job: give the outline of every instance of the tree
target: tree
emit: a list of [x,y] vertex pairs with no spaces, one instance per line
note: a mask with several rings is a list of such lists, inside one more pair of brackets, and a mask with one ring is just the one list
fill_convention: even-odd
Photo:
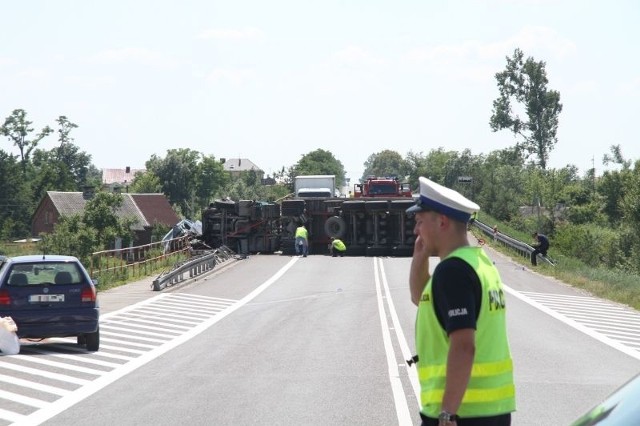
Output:
[[60,116],[57,121],[59,125],[58,134],[59,146],[49,150],[34,149],[32,163],[32,181],[34,201],[38,202],[48,190],[63,191],[80,191],[85,185],[96,186],[100,185],[99,173],[91,163],[91,155],[81,151],[79,147],[72,143],[74,139],[70,136],[70,132],[79,126],[71,122],[64,116]]
[[621,166],[620,170],[607,171],[598,179],[596,188],[597,192],[603,199],[603,212],[607,217],[611,226],[618,226],[621,222],[624,215],[622,204],[632,184],[632,178],[631,161],[624,158],[620,146],[610,146],[611,152],[611,156],[605,155],[603,159],[604,166],[613,163]]
[[43,253],[53,253],[67,255],[71,255],[79,258],[84,265],[89,264],[91,255],[93,252],[102,250],[104,248],[98,244],[97,230],[84,223],[80,214],[71,216],[63,216],[55,226],[54,231],[51,233],[41,235],[42,239],[40,243],[40,247]]
[[0,239],[24,238],[26,236],[30,235],[30,225],[29,221],[34,211],[34,203],[31,194],[31,189],[28,182],[22,176],[20,164],[16,161],[16,157],[0,150],[0,188]]
[[148,171],[140,171],[135,174],[134,178],[129,187],[130,192],[135,193],[158,193],[162,192],[162,186],[158,177],[153,172],[146,170]]
[[369,175],[380,176],[397,176],[402,180],[408,175],[409,166],[406,160],[398,153],[392,150],[383,150],[383,151],[370,155],[364,164],[365,168],[363,175],[361,179],[363,182]]
[[291,178],[300,175],[335,175],[336,179],[336,185],[339,187],[343,186],[345,182],[345,172],[343,164],[338,160],[334,156],[331,152],[322,149],[318,149],[302,156],[302,158],[291,168]]
[[123,203],[123,198],[121,194],[105,192],[97,192],[93,198],[86,203],[82,217],[82,222],[96,231],[96,245],[101,248],[109,248],[116,238],[122,238],[126,246],[133,238],[131,227],[135,222],[135,218],[120,218],[117,212],[121,207]]
[[39,142],[53,131],[49,126],[45,126],[32,140],[27,139],[34,129],[30,127],[32,123],[26,119],[26,112],[22,109],[17,109],[13,111],[12,115],[6,118],[4,123],[0,128],[0,134],[9,138],[13,143],[13,145],[17,146],[20,152],[21,161],[23,168],[23,174],[26,174],[26,167],[31,153],[37,146]]
[[226,185],[230,178],[229,174],[225,171],[222,163],[216,160],[214,156],[203,155],[201,160],[198,164],[196,170],[196,188],[195,190],[198,202],[200,208],[205,207],[213,199],[220,196],[221,189]]
[[200,152],[185,148],[171,149],[167,151],[167,156],[163,159],[153,155],[150,160],[146,162],[146,169],[154,173],[158,178],[162,187],[162,192],[167,195],[171,204],[179,207],[181,213],[186,216],[192,216],[196,209],[194,205],[196,194],[198,163],[201,156]]
[[[522,137],[520,145],[528,155],[534,155],[537,159],[538,164],[542,169],[546,169],[549,153],[557,142],[558,117],[562,109],[559,92],[547,89],[548,81],[544,61],[537,62],[530,57],[523,61],[524,54],[520,49],[516,49],[512,58],[506,57],[507,65],[505,70],[495,75],[500,95],[493,103],[493,113],[490,119],[490,127],[494,132],[504,129],[509,129],[516,135]],[[519,103],[524,109],[527,118],[522,118],[512,110],[512,101]]]
[[459,155],[456,151],[446,151],[441,147],[432,150],[425,156],[421,153],[417,153],[409,152],[407,161],[410,166],[410,182],[417,184],[419,176],[423,176],[428,178],[433,181],[449,187],[453,186],[459,175],[459,170],[455,165]]

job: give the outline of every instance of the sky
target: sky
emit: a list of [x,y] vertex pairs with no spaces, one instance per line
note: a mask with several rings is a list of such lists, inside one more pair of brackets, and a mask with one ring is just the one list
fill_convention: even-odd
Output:
[[[330,152],[342,163],[352,183],[361,176],[368,156],[386,150],[426,154],[433,149],[460,151],[469,148],[474,156],[513,146],[518,141],[509,130],[493,132],[489,126],[493,100],[499,96],[495,75],[506,67],[506,60],[519,47],[526,56],[546,63],[549,90],[559,91],[563,110],[559,117],[558,140],[548,159],[551,169],[573,164],[583,173],[595,166],[598,176],[605,169],[601,161],[612,145],[620,145],[625,159],[640,160],[637,120],[640,109],[640,3],[636,0],[488,0],[484,1],[378,0],[180,0],[112,0],[107,2],[33,0],[4,2],[0,8],[0,124],[16,109],[24,109],[36,132],[63,116],[79,126],[70,135],[98,168],[142,168],[152,155],[164,157],[169,149],[188,148],[219,158],[248,158],[268,174],[293,166],[306,154],[321,148]],[[55,134],[44,139],[38,147],[49,149],[57,145]],[[2,139],[0,149],[17,154],[9,139]]]

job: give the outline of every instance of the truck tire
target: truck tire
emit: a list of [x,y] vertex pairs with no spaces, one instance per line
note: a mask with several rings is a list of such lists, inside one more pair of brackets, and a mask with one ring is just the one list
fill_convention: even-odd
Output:
[[325,223],[324,228],[326,235],[331,238],[342,238],[346,231],[347,225],[343,218],[336,216],[334,216],[327,219]]

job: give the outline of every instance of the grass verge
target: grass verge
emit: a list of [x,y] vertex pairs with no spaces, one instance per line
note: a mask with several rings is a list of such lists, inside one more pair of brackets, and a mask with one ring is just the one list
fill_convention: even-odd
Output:
[[[553,251],[553,241],[551,241],[550,254],[557,263],[555,267],[541,262],[535,270],[541,274],[554,277],[561,281],[599,297],[629,306],[640,311],[640,275],[618,270],[593,267],[575,259]],[[513,261],[526,266],[530,265],[529,260],[518,255],[507,247],[497,244],[493,244],[492,240],[484,235],[476,228],[472,228],[473,234],[478,238],[483,238],[490,247],[510,257]],[[501,233],[524,242],[529,242],[531,238],[528,233],[515,230],[507,225],[501,224],[485,213],[480,220],[487,224],[497,224],[498,228]]]

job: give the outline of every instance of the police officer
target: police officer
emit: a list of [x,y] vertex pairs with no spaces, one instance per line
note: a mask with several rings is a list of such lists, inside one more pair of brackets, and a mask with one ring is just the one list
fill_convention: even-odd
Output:
[[304,224],[302,224],[296,229],[295,236],[295,246],[296,254],[298,255],[302,254],[304,258],[307,257],[308,251],[308,232]]
[[345,252],[346,252],[346,246],[343,241],[337,238],[333,237],[331,239],[331,244],[329,248],[331,253],[332,257],[334,257],[338,256],[343,257]]
[[[420,196],[415,205],[406,211],[415,214],[415,229],[416,238],[410,272],[410,285],[411,299],[418,307],[416,326],[417,369],[421,387],[421,411],[422,425],[458,426],[473,425],[510,425],[511,412],[515,411],[515,391],[512,362],[507,336],[504,292],[498,271],[481,247],[470,246],[467,235],[467,222],[480,207],[457,192],[420,176]],[[437,256],[441,260],[431,275],[429,268],[429,256]]]

